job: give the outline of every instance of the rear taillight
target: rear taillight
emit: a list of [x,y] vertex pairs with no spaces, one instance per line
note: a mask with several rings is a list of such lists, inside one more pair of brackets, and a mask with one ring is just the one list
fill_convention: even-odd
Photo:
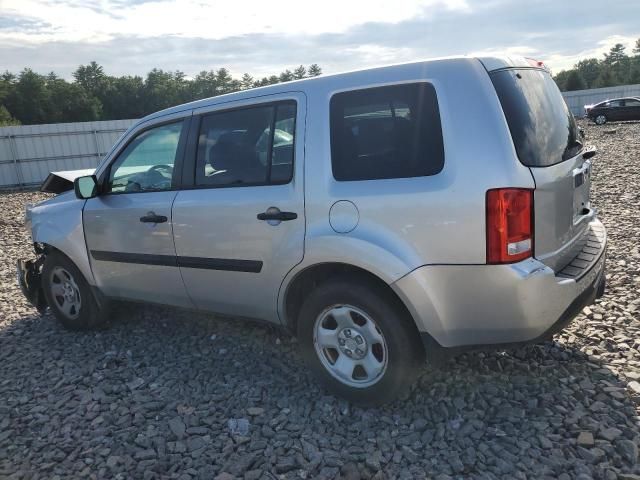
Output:
[[487,264],[496,264],[513,263],[527,258],[533,255],[533,191],[529,189],[506,188],[487,190],[486,201],[486,230]]

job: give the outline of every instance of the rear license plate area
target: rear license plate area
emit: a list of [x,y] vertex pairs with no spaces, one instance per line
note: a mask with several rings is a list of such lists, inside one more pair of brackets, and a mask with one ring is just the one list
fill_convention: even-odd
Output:
[[573,174],[574,191],[573,196],[573,218],[575,224],[580,221],[582,217],[590,212],[590,206],[591,162],[587,160],[580,168],[574,169]]

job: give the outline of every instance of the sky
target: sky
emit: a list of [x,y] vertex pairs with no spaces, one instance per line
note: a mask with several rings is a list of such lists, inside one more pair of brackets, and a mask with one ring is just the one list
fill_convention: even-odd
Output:
[[153,68],[183,71],[189,78],[203,70],[228,68],[235,77],[247,72],[256,77],[267,76],[301,64],[317,63],[328,73],[449,55],[488,55],[502,53],[527,56],[542,60],[556,73],[583,58],[599,57],[616,43],[624,43],[629,53],[640,33],[640,0],[312,0],[241,0],[229,1],[175,0],[0,0],[0,70],[18,72],[27,66],[40,73],[54,72],[68,79],[78,65],[96,61],[111,75],[143,75]]

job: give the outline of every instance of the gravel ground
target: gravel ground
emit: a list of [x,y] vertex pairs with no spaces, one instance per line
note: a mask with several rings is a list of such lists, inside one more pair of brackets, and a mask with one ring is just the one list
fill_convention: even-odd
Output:
[[0,478],[164,478],[168,479],[295,478],[561,478],[640,479],[637,448],[640,444],[640,251],[640,122],[603,127],[586,126],[588,140],[599,147],[594,169],[594,200],[609,231],[608,293],[551,342],[508,352],[468,354],[449,362],[442,371],[425,371],[410,397],[381,409],[358,409],[321,391],[302,366],[295,341],[270,327],[162,308],[122,305],[114,312],[114,325],[107,332],[78,334],[65,331],[48,315],[41,318],[23,299],[14,281],[14,258],[30,255],[29,240],[22,227],[23,204],[43,198],[39,193],[0,194]]

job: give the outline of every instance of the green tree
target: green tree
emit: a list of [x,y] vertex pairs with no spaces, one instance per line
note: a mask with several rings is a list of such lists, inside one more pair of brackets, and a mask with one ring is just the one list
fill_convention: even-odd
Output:
[[97,96],[106,86],[107,77],[104,72],[103,67],[98,64],[94,61],[92,61],[87,65],[80,65],[72,74],[76,82],[86,89],[89,92]]
[[263,78],[255,80],[253,86],[256,87],[260,87],[269,85],[269,80],[267,77],[263,77]]
[[318,76],[322,74],[322,70],[320,66],[319,65],[314,63],[310,65],[307,71],[309,77],[314,77]]
[[50,119],[50,100],[45,77],[34,72],[26,67],[19,75],[17,80],[8,94],[5,100],[5,107],[19,120],[24,124],[30,124],[47,123]]
[[640,57],[633,59],[635,60],[632,64],[630,69],[629,76],[627,80],[627,84],[640,84]]
[[240,79],[241,89],[245,90],[253,87],[255,82],[253,77],[247,73],[244,73],[241,80]]
[[556,83],[561,91],[565,91],[566,89],[567,78],[572,70],[563,70],[553,77],[553,78]]
[[103,119],[131,119],[140,118],[145,115],[145,99],[144,80],[139,76],[125,76],[121,77],[109,77],[107,82],[106,93],[107,100],[103,102]]
[[214,71],[210,70],[211,71],[201,71],[193,80],[190,85],[191,95],[191,100],[206,98],[220,94],[218,90],[218,84],[216,75]]
[[296,79],[301,79],[305,78],[307,73],[306,69],[303,65],[299,65],[298,67],[294,69],[293,74],[293,78]]
[[[101,119],[139,118],[155,111],[190,101],[214,96],[243,89],[273,84],[305,76],[306,68],[301,65],[292,71],[286,70],[279,75],[272,75],[258,80],[246,73],[239,79],[233,77],[226,68],[199,72],[192,80],[188,80],[183,72],[153,69],[143,78],[139,76],[126,76],[118,77],[108,76],[102,67],[95,62],[80,66],[73,73],[74,82],[65,81],[54,72],[43,75],[38,74],[27,68],[17,76],[9,72],[0,75],[0,106],[4,107],[0,114],[2,122],[20,122],[27,124],[82,121]],[[321,68],[317,66],[308,72],[318,74]]]
[[7,71],[5,71],[0,77],[0,104],[2,104],[9,93],[13,89],[16,79],[15,75]]
[[47,87],[49,94],[50,106],[49,121],[54,123],[61,122],[94,121],[101,119],[102,105],[100,101],[79,84],[75,83],[69,83],[62,79],[49,77],[53,79],[47,81]]
[[613,73],[611,69],[603,69],[598,78],[594,81],[593,88],[600,88],[605,87],[614,86],[618,84],[618,82]]
[[615,65],[623,61],[627,56],[625,52],[625,47],[622,43],[618,43],[612,47],[609,52],[604,54],[605,60],[604,58],[604,63],[608,65]]
[[145,99],[145,110],[146,114],[167,108],[184,102],[188,97],[185,91],[186,83],[184,73],[179,71],[171,72],[166,72],[160,69],[154,69],[149,72],[145,81],[144,91]]
[[217,70],[216,75],[217,88],[219,93],[217,94],[223,94],[231,92],[234,90],[234,86],[233,79],[229,72],[226,68],[221,68]]
[[640,56],[640,38],[638,38],[632,51],[633,52],[635,56]]
[[594,83],[600,74],[602,69],[599,59],[594,58],[578,61],[574,67],[580,74],[584,80],[587,87],[589,88],[593,88]]
[[19,125],[22,124],[18,120],[12,117],[12,116],[5,106],[0,104],[0,127]]
[[571,70],[568,75],[566,80],[565,89],[567,91],[582,90],[586,88],[586,84],[579,71],[575,70]]
[[279,78],[279,82],[285,82],[290,81],[294,79],[293,73],[289,70],[288,69],[279,74],[278,80]]

